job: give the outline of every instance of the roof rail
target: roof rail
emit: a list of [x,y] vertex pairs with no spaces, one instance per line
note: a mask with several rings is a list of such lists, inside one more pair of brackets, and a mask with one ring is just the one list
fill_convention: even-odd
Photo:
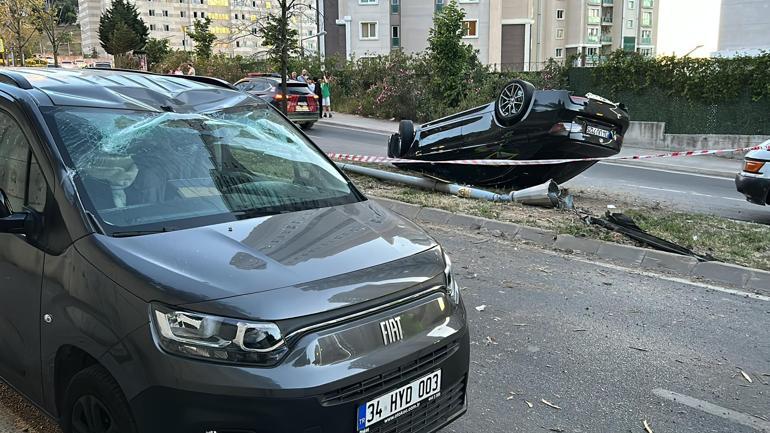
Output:
[[225,80],[213,77],[193,75],[160,74],[158,73],[148,71],[118,68],[108,68],[90,67],[86,69],[94,70],[113,71],[126,72],[150,75],[171,77],[176,78],[181,78],[225,88],[233,90],[238,90],[234,86]]
[[0,83],[3,83],[15,86],[22,89],[28,90],[33,88],[29,81],[22,75],[14,71],[6,70],[0,70]]

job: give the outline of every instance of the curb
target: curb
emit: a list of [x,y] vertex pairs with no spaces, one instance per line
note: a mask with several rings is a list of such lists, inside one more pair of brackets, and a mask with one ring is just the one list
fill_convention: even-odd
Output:
[[765,296],[770,296],[770,272],[719,262],[698,262],[695,258],[648,249],[585,238],[559,234],[551,231],[451,212],[378,197],[371,197],[379,204],[407,218],[423,222],[449,225],[477,230],[485,229],[501,237],[522,241],[542,247],[570,252],[580,252],[596,256],[624,266],[652,271],[660,271],[691,279],[723,284]]
[[356,125],[352,125],[343,121],[339,120],[329,120],[328,118],[324,118],[317,123],[320,125],[324,125],[340,127],[368,132],[376,133],[381,134],[385,134],[389,135],[394,133],[398,130],[393,130],[374,127]]

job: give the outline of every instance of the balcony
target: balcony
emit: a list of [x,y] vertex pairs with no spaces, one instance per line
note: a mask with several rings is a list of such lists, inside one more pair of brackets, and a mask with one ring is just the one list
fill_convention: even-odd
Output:
[[603,0],[587,0],[586,4],[587,3],[589,5],[601,5],[602,1]]
[[611,35],[602,35],[601,37],[601,41],[602,45],[611,45],[613,41],[613,39]]
[[652,38],[650,37],[644,37],[640,38],[640,45],[652,45]]
[[395,48],[400,48],[400,37],[392,37],[391,40],[391,48],[397,49]]
[[592,44],[598,44],[600,39],[598,35],[588,35],[586,38],[586,42]]
[[591,25],[596,25],[600,24],[601,20],[602,19],[598,16],[590,16],[589,14],[587,21],[588,24]]
[[613,25],[613,16],[609,15],[605,16],[603,16],[601,21],[602,25],[609,26]]
[[642,8],[654,8],[654,0],[643,0],[642,3]]
[[391,4],[390,10],[391,8],[391,14],[399,14],[400,12],[400,4]]
[[602,0],[602,2],[601,2],[603,6],[610,7],[614,6],[614,0]]

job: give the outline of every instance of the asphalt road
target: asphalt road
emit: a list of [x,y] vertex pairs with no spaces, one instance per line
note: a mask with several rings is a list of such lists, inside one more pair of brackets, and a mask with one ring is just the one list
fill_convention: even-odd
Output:
[[[645,432],[642,422],[646,420],[655,433],[743,433],[770,432],[770,328],[770,298],[754,299],[724,292],[718,287],[687,283],[669,277],[641,273],[515,243],[485,233],[461,231],[447,227],[425,226],[451,253],[470,318],[472,351],[468,414],[442,433],[535,433],[539,432],[602,433]],[[55,432],[55,427],[31,407],[22,404],[14,393],[0,387],[0,433]],[[9,426],[25,424],[34,428],[26,430]],[[740,372],[744,371],[753,380],[750,384]],[[560,408],[548,407],[542,399]]]
[[[652,203],[658,202],[665,208],[711,214],[731,218],[770,224],[770,207],[763,207],[747,203],[744,196],[736,191],[733,178],[719,177],[654,168],[626,165],[614,162],[598,164],[574,179],[562,185],[569,188],[602,192],[612,195],[626,196]],[[318,124],[308,133],[313,140],[326,151],[381,156],[386,156],[387,135],[323,124]]]

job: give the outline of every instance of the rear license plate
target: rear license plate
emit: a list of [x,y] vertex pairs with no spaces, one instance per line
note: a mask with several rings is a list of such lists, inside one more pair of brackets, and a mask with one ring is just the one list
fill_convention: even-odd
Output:
[[432,399],[441,393],[441,370],[437,370],[402,387],[359,406],[358,413],[357,427],[358,431],[364,431],[374,424],[384,420],[394,419],[418,407],[419,403],[427,399]]
[[586,132],[587,134],[596,136],[607,139],[611,138],[611,132],[603,129],[592,126],[586,126]]
[[305,105],[299,105],[296,107],[296,111],[301,111],[305,112],[309,111],[309,107]]

